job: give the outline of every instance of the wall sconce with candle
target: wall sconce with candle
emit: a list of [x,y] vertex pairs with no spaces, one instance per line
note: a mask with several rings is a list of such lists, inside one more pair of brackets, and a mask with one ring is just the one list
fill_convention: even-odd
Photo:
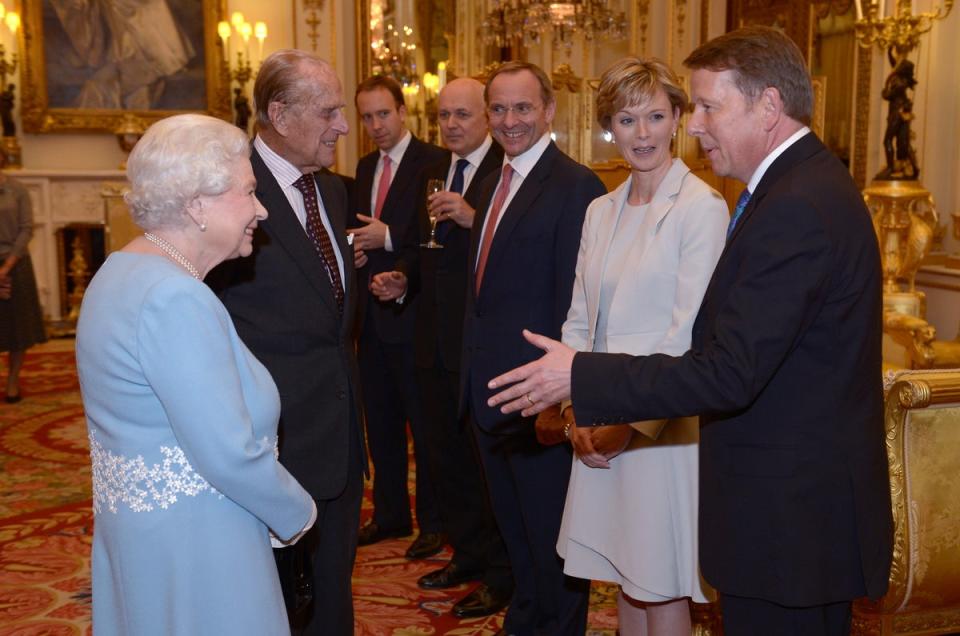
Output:
[[[250,102],[247,93],[247,85],[255,76],[250,42],[251,36],[257,39],[257,51],[256,64],[258,69],[263,60],[263,49],[268,30],[266,23],[258,20],[253,26],[246,20],[241,12],[233,12],[230,22],[224,21],[219,22],[217,31],[220,38],[223,51],[223,73],[229,87],[235,82],[240,86],[233,89],[234,96],[233,103],[236,125],[247,132],[251,113]],[[236,57],[236,64],[231,66],[232,52]]]
[[[22,168],[22,153],[16,133],[15,112],[15,85],[12,80],[18,65],[18,33],[21,23],[20,15],[14,11],[7,11],[4,5],[0,2],[0,19],[4,23],[0,28],[0,94],[0,122],[3,134],[0,150],[5,156],[7,168]],[[7,59],[7,43],[12,51],[10,59]],[[10,75],[11,81],[7,82]]]

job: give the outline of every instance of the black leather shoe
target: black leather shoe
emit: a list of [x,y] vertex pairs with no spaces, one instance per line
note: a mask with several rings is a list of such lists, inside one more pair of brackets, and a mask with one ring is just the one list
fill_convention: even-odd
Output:
[[511,595],[499,592],[489,587],[485,583],[481,585],[454,605],[451,611],[453,615],[459,618],[469,618],[487,616],[498,612],[508,605]]
[[361,546],[369,545],[387,539],[398,538],[408,536],[412,533],[410,529],[383,529],[376,523],[372,521],[360,528],[358,535],[358,545]]
[[413,560],[418,559],[424,559],[439,553],[443,548],[446,542],[446,537],[440,533],[423,533],[422,531],[405,552],[405,558]]
[[417,583],[420,588],[427,589],[445,589],[457,586],[462,583],[481,579],[481,574],[479,571],[466,569],[451,561],[445,567],[431,572],[419,578]]

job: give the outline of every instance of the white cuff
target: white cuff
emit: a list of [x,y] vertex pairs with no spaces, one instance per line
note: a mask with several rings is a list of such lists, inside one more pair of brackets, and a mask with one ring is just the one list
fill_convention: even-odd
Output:
[[318,513],[316,503],[311,497],[312,508],[311,515],[307,522],[300,531],[287,541],[281,541],[271,529],[270,534],[271,547],[276,548],[281,548],[288,547],[293,545],[306,534],[315,523],[317,519]]

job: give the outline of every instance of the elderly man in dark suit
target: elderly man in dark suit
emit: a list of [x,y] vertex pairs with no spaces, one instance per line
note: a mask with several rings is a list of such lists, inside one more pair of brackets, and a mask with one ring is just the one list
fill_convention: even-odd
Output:
[[254,87],[258,131],[251,158],[257,182],[256,194],[270,216],[256,228],[253,257],[226,262],[207,278],[230,312],[240,337],[272,374],[281,395],[280,460],[317,501],[318,522],[304,540],[313,564],[313,605],[301,613],[290,613],[294,633],[324,635],[353,634],[351,578],[356,546],[365,459],[358,395],[358,371],[351,340],[357,298],[352,250],[346,241],[347,197],[343,183],[337,176],[317,170],[334,164],[336,139],[348,132],[341,85],[331,65],[303,51],[282,50],[264,60]]
[[[442,568],[427,573],[417,581],[423,589],[451,588],[476,579],[482,583],[452,607],[452,614],[464,618],[487,615],[497,612],[509,601],[513,585],[507,554],[490,509],[472,431],[458,414],[462,337],[467,284],[469,239],[483,179],[502,166],[503,149],[490,137],[482,83],[472,78],[458,78],[445,85],[438,97],[438,115],[441,137],[449,152],[445,159],[426,169],[424,177],[444,180],[445,191],[431,194],[421,213],[421,241],[427,241],[430,231],[427,209],[437,214],[436,236],[443,249],[420,249],[417,271],[408,272],[420,286],[414,340],[416,365],[429,442],[433,480],[437,491],[444,528],[453,549],[453,558]],[[381,300],[392,300],[407,293],[408,277],[401,272],[384,272],[374,277],[372,288]]]
[[442,149],[418,140],[405,126],[406,111],[400,85],[390,77],[376,76],[359,83],[355,98],[362,123],[378,149],[361,158],[357,165],[353,212],[358,213],[353,223],[354,247],[362,251],[365,264],[359,269],[360,309],[358,349],[368,440],[374,470],[373,519],[359,531],[360,546],[411,534],[412,523],[407,485],[408,461],[406,428],[409,421],[417,465],[424,468],[416,472],[416,516],[420,534],[407,550],[407,559],[427,558],[440,551],[444,544],[440,515],[430,474],[423,415],[416,383],[413,344],[417,300],[414,293],[396,301],[379,301],[367,286],[378,273],[389,271],[407,271],[419,248],[418,209],[423,203],[423,183],[420,179],[423,169],[444,157]]
[[467,266],[469,274],[461,374],[461,408],[469,412],[482,460],[494,514],[509,555],[515,586],[504,624],[504,634],[584,634],[586,622],[588,582],[566,577],[555,549],[572,461],[569,445],[540,445],[532,418],[505,415],[487,406],[489,378],[535,357],[538,350],[523,340],[520,329],[530,324],[558,338],[570,304],[582,225],[588,204],[606,191],[594,173],[564,155],[551,140],[550,129],[556,106],[551,81],[537,65],[511,61],[498,68],[488,80],[485,95],[492,134],[504,149],[504,164],[486,180],[473,225]]
[[799,49],[784,34],[770,28],[753,27],[731,32],[699,47],[687,59],[695,108],[687,129],[699,139],[716,173],[748,183],[729,224],[728,239],[694,325],[692,350],[680,357],[577,353],[549,339],[530,335],[529,340],[549,352],[542,359],[493,380],[492,387],[520,381],[490,402],[530,414],[571,394],[577,425],[595,425],[695,414],[701,414],[700,485],[700,563],[705,578],[720,591],[726,634],[831,635],[849,633],[852,598],[883,595],[887,587],[891,558],[892,526],[887,463],[883,438],[881,371],[881,277],[878,247],[867,210],[846,169],[809,130],[813,90]]

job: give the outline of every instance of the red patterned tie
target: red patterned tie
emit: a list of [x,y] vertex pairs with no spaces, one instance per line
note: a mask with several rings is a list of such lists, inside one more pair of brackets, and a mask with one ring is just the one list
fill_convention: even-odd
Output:
[[374,217],[379,219],[381,215],[383,206],[391,183],[391,161],[389,155],[383,155],[383,166],[380,178],[378,184],[377,194]]
[[323,263],[328,275],[339,310],[343,312],[345,294],[334,249],[329,236],[321,220],[314,178],[312,174],[305,174],[292,184],[302,193],[306,212],[306,231]]
[[503,168],[502,176],[487,220],[482,239],[476,270],[476,293],[479,294],[483,276],[493,237],[502,208],[509,192],[512,176],[514,172],[510,165],[506,164]]

